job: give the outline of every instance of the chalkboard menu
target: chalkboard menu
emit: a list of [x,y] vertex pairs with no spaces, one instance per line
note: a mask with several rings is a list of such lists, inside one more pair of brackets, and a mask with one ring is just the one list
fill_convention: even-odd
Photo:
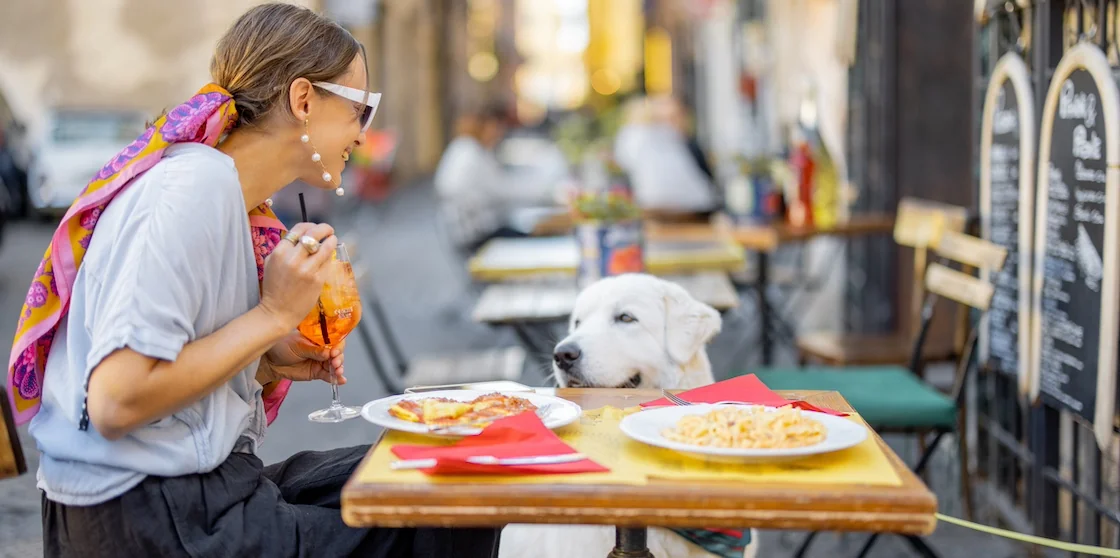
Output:
[[994,70],[985,99],[981,136],[981,171],[980,206],[982,233],[985,238],[1007,249],[1008,257],[1001,270],[983,270],[982,278],[991,282],[995,288],[991,306],[980,331],[980,356],[990,369],[1019,378],[1020,393],[1026,395],[1030,388],[1028,369],[1029,353],[1030,284],[1034,186],[1034,103],[1026,64],[1017,54],[1009,53],[1001,59]]
[[[1056,70],[1043,112],[1038,178],[1037,242],[1040,260],[1036,268],[1034,283],[1035,308],[1039,322],[1034,332],[1038,387],[1044,402],[1070,410],[1100,426],[1104,421],[1110,434],[1115,402],[1117,322],[1117,194],[1117,120],[1120,116],[1120,101],[1103,53],[1086,43],[1070,49]],[[1098,429],[1098,442],[1102,437],[1102,429]]]

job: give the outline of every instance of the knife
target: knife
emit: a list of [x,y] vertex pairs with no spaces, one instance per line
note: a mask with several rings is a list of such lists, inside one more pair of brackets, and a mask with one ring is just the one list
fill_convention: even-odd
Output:
[[[586,456],[580,453],[570,453],[557,455],[502,458],[491,456],[474,456],[464,459],[469,463],[483,465],[497,465],[512,466],[558,464],[575,462],[585,460]],[[390,470],[405,470],[431,468],[437,465],[437,458],[427,459],[399,460],[390,463]]]

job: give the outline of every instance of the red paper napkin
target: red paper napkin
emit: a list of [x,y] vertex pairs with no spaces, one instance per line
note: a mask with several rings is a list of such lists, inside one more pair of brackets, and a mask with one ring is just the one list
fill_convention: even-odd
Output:
[[421,470],[428,474],[562,474],[596,472],[607,472],[610,470],[589,459],[574,462],[557,464],[513,466],[507,465],[482,465],[465,462],[466,458],[477,456],[492,456],[501,458],[546,456],[576,453],[574,449],[564,442],[542,423],[535,413],[528,412],[500,419],[484,429],[479,435],[467,437],[450,446],[398,445],[390,449],[400,459],[437,459],[436,467]]
[[[836,416],[847,416],[847,413],[817,407],[807,402],[787,400],[766,386],[753,374],[748,374],[687,391],[676,395],[687,401],[694,403],[714,403],[722,401],[739,401],[750,404],[777,407],[789,405],[802,410],[814,411]],[[643,407],[670,406],[674,404],[663,397],[640,405]]]

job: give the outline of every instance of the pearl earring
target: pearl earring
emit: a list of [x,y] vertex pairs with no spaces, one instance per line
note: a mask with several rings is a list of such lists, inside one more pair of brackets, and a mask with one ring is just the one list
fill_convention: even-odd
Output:
[[[327,171],[325,166],[322,162],[322,158],[315,147],[310,141],[309,128],[309,120],[305,118],[305,133],[300,138],[301,142],[311,145],[312,151],[311,160],[319,164],[323,171],[321,177],[324,182],[332,183],[333,176]],[[336,195],[341,196],[343,191],[341,187],[336,190]]]
[[269,207],[272,207],[274,202],[273,201],[271,198],[269,198],[265,200],[265,204]]
[[343,196],[345,192],[344,188],[340,187],[337,187],[335,191],[336,196],[340,196],[339,197]]

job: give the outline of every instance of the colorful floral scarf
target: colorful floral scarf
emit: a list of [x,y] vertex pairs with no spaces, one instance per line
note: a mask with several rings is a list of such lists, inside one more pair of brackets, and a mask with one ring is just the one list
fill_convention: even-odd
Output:
[[[103,167],[73,203],[56,230],[32,281],[19,320],[9,363],[7,386],[13,406],[17,425],[28,422],[39,410],[46,362],[54,335],[68,309],[75,280],[99,217],[109,203],[137,178],[156,164],[171,144],[193,142],[215,146],[236,121],[237,111],[231,95],[219,86],[209,83],[188,101],[168,112]],[[249,212],[259,279],[263,279],[264,259],[280,241],[286,229],[267,205],[263,204]],[[273,421],[291,383],[285,380],[266,387],[265,404],[268,423]]]

